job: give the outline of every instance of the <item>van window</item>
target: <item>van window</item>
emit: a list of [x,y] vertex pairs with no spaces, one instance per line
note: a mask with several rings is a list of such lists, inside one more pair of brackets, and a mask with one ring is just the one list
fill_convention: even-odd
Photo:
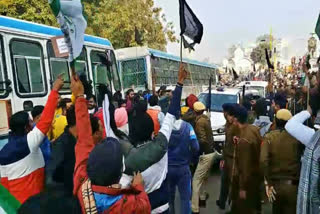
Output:
[[116,91],[120,91],[121,90],[121,86],[120,77],[117,65],[117,61],[115,56],[114,51],[111,51],[111,56],[110,56],[112,61],[112,65],[111,68],[112,72],[112,76],[114,87]]
[[43,61],[43,54],[41,45],[37,43],[33,42],[21,41],[13,40],[10,45],[11,45],[11,53],[13,60],[15,81],[17,86],[16,89],[18,94],[27,96],[33,94],[41,94],[46,95],[46,86],[44,74]]

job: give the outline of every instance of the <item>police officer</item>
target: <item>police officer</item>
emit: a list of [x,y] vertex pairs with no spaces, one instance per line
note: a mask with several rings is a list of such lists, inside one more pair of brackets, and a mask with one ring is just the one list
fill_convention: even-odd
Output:
[[273,202],[273,213],[276,214],[280,213],[283,214],[292,214],[296,213],[297,192],[300,172],[300,159],[302,152],[301,144],[284,129],[287,122],[292,116],[290,112],[286,109],[280,109],[276,115],[276,130],[272,131],[265,136],[261,148],[261,154],[260,161],[265,180],[266,189],[266,193],[270,201]]
[[236,108],[236,114],[234,119],[233,124],[238,127],[240,131],[239,135],[234,137],[233,142],[234,140],[235,156],[232,168],[232,204],[231,213],[235,214],[239,213],[240,214],[244,213],[249,214],[259,213],[261,210],[261,204],[259,187],[262,181],[260,174],[259,166],[260,150],[260,146],[262,139],[259,132],[259,128],[253,125],[249,125],[247,121],[248,117],[248,111],[243,107],[241,106]]
[[225,140],[225,144],[223,150],[223,161],[222,159],[220,163],[221,173],[221,180],[220,195],[219,200],[216,201],[217,206],[221,209],[225,209],[225,205],[228,197],[229,191],[229,187],[231,182],[232,170],[234,145],[233,142],[233,138],[234,136],[238,136],[239,132],[239,130],[237,126],[233,125],[233,122],[235,113],[235,109],[237,105],[237,104],[230,103],[226,103],[222,105],[224,116],[226,120],[225,131],[226,138]]

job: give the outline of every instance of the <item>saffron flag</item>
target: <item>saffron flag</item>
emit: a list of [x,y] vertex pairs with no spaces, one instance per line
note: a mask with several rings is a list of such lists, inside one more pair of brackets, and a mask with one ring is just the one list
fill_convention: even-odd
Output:
[[83,48],[85,30],[87,26],[87,22],[83,14],[83,7],[80,0],[49,0],[50,6],[56,18],[64,35],[66,44],[67,44],[69,52],[69,62],[73,61],[80,55]]
[[[200,44],[203,34],[203,26],[202,24],[193,12],[185,0],[179,0],[180,6],[180,24],[181,32],[180,34],[182,38],[185,48],[188,48],[189,50],[193,50],[196,43]],[[186,41],[184,35],[193,41],[190,44]]]

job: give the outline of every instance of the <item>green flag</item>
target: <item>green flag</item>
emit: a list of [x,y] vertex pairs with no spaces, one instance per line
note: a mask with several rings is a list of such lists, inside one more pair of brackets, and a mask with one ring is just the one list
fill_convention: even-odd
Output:
[[85,30],[87,26],[87,22],[85,17],[83,14],[83,7],[80,0],[49,0],[49,3],[52,10],[57,19],[65,38],[65,41],[68,47],[69,51],[69,60],[70,62],[76,59],[81,53],[83,47]]
[[319,16],[316,26],[315,32],[320,40],[320,13]]
[[8,214],[16,214],[18,209],[19,209],[20,205],[20,203],[15,197],[11,195],[7,189],[0,184],[0,213],[4,212],[3,211]]

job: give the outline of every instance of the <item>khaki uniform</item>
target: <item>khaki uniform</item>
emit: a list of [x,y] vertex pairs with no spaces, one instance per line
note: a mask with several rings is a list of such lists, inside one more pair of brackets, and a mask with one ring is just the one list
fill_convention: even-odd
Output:
[[273,186],[276,192],[276,199],[273,203],[273,213],[275,214],[279,213],[284,214],[292,214],[296,213],[296,208],[297,192],[299,180],[300,172],[300,159],[302,152],[301,144],[286,131],[284,130],[276,130],[267,134],[264,139],[261,148],[261,156],[260,158],[261,168],[269,186]]
[[232,124],[227,123],[226,126],[226,138],[225,145],[223,149],[223,155],[225,163],[224,165],[224,169],[227,175],[231,182],[232,170],[234,155],[234,146],[233,137],[235,136],[239,136],[240,132],[239,128],[236,126]]
[[[247,125],[246,127],[240,130],[239,141],[236,145],[236,156],[234,160],[233,168],[232,189],[232,213],[235,214],[239,213],[240,214],[247,213],[245,214],[258,213],[261,211],[260,188],[259,188],[262,181],[260,174],[259,165],[260,151],[260,147],[262,140],[259,132],[259,128],[255,126],[251,125]],[[241,190],[246,192],[246,198],[242,199],[238,196]]]

